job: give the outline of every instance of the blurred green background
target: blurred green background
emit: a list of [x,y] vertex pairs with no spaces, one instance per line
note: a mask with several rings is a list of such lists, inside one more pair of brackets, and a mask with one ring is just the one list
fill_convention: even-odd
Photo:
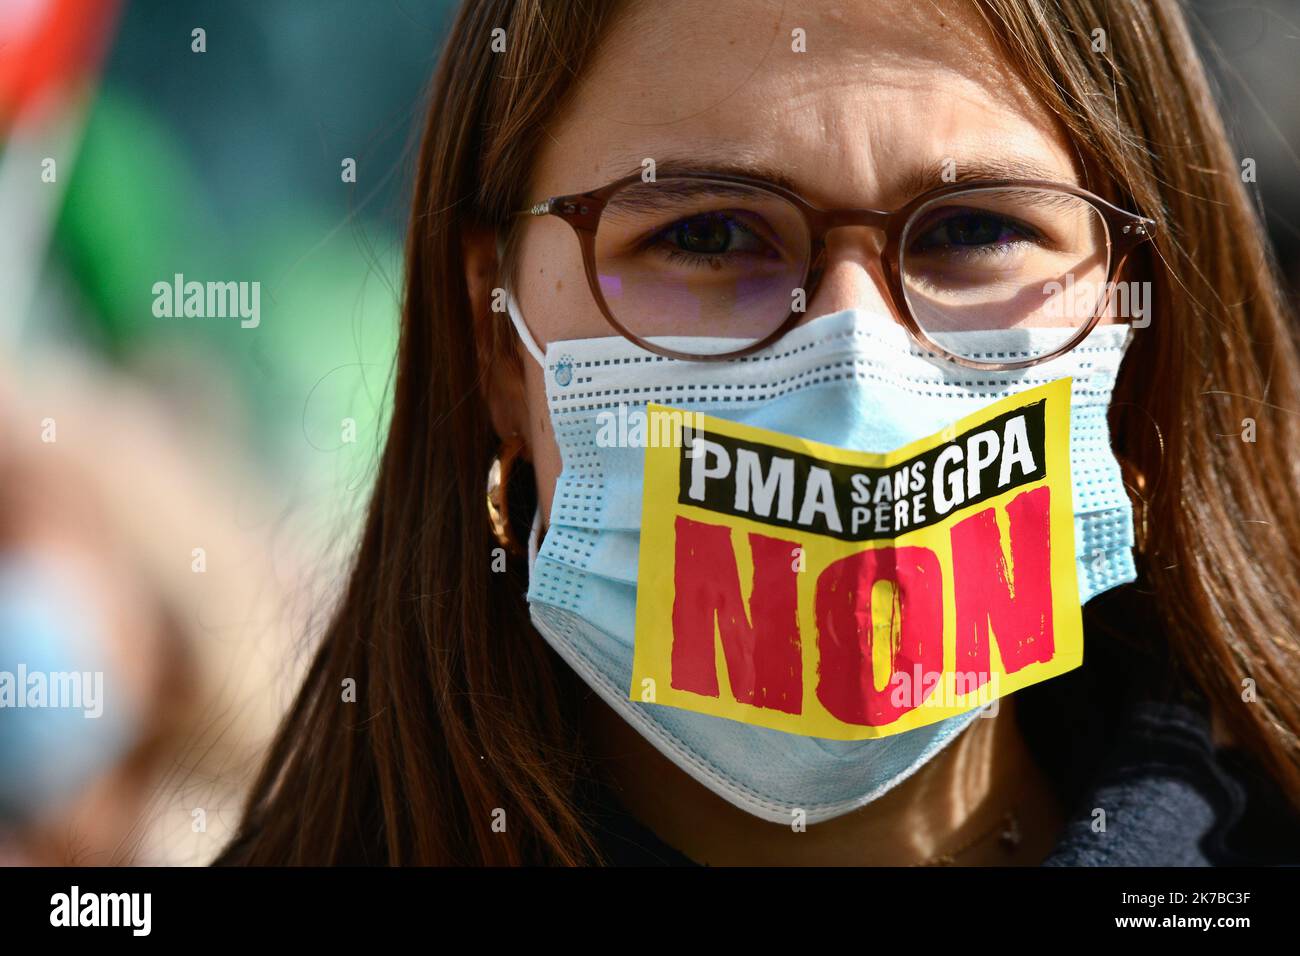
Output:
[[[453,9],[450,2],[3,0],[0,14],[0,671],[31,663],[104,672],[107,701],[100,721],[67,720],[48,711],[0,710],[0,863],[195,863],[212,857],[238,819],[239,800],[339,590],[382,442],[397,335],[405,209],[428,83]],[[187,281],[260,284],[260,323],[250,329],[236,318],[155,316],[154,286],[178,274]],[[84,609],[76,621],[59,610]]]
[[[61,284],[73,302],[54,313],[39,306],[25,330],[32,339],[56,335],[78,338],[114,361],[129,364],[146,355],[151,374],[166,376],[160,354],[190,352],[229,375],[259,460],[284,474],[325,470],[331,479],[365,470],[383,418],[383,399],[395,341],[407,149],[419,124],[422,92],[439,48],[449,3],[236,2],[132,3],[122,9],[58,217],[44,287]],[[156,319],[151,310],[153,284],[178,272],[198,281],[260,281],[262,320],[255,330],[224,320]],[[350,417],[358,424],[357,442],[342,443],[340,422]],[[192,52],[192,29],[206,30],[206,53]],[[342,162],[356,162],[356,183],[343,182]]]

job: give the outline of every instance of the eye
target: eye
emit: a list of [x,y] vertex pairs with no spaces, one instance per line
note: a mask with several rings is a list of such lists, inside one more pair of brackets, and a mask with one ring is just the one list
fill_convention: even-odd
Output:
[[647,245],[674,261],[715,264],[720,257],[741,255],[769,258],[777,253],[760,235],[761,227],[746,222],[742,215],[726,211],[709,211],[678,220],[652,236]]
[[1015,219],[984,210],[972,209],[949,209],[935,214],[917,230],[918,235],[911,245],[915,253],[951,252],[961,254],[1002,249],[1020,242],[1036,241],[1039,237],[1037,230]]

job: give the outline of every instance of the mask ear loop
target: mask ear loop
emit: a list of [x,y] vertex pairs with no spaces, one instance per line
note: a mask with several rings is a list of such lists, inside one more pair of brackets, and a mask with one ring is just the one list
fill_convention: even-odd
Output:
[[533,568],[536,562],[540,544],[542,516],[540,504],[536,508],[527,543],[528,557],[528,575],[531,580]]
[[[546,369],[545,355],[528,328],[519,310],[517,302],[514,298],[508,282],[503,280],[502,287],[506,295],[507,311],[517,334],[524,347],[542,369]],[[499,234],[496,239],[498,263],[504,262],[505,243],[503,238]]]

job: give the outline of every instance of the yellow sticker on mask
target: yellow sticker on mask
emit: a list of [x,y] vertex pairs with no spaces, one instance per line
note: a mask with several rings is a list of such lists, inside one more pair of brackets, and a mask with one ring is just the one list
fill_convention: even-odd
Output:
[[1078,597],[1069,452],[1071,379],[1063,378],[993,403],[937,433],[885,454],[861,453],[652,403],[647,410],[653,440],[646,449],[631,700],[690,710],[803,735],[848,740],[883,737],[961,714],[1021,688],[1073,669],[1082,662],[1082,616]]

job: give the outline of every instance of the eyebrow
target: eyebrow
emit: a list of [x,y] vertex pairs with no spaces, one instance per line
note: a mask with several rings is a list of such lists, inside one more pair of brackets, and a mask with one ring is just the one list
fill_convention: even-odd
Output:
[[[1039,180],[1078,185],[1073,172],[1063,175],[1061,170],[1027,157],[1007,156],[957,160],[951,175],[946,177],[944,163],[914,167],[889,184],[888,195],[896,201],[888,208],[896,208],[918,195],[947,184],[992,180]],[[800,194],[801,188],[784,169],[756,156],[747,156],[735,150],[718,151],[709,146],[688,154],[674,154],[655,159],[655,177],[685,173],[730,175],[762,180]],[[608,168],[625,170],[610,179],[641,172],[643,160],[623,158],[621,162],[612,162]]]
[[748,154],[743,150],[730,148],[723,150],[711,145],[690,152],[663,156],[638,158],[625,153],[606,165],[607,169],[618,171],[609,176],[610,180],[642,172],[646,158],[653,160],[656,177],[685,173],[730,175],[758,179],[797,192],[798,187],[785,170],[764,160],[756,154]]
[[943,163],[911,170],[901,178],[895,188],[904,202],[924,192],[948,184],[992,180],[1038,180],[1077,185],[1073,172],[1066,173],[1034,159],[1010,156],[1006,157],[984,157],[967,160],[954,160],[953,175],[945,179],[945,169]]

